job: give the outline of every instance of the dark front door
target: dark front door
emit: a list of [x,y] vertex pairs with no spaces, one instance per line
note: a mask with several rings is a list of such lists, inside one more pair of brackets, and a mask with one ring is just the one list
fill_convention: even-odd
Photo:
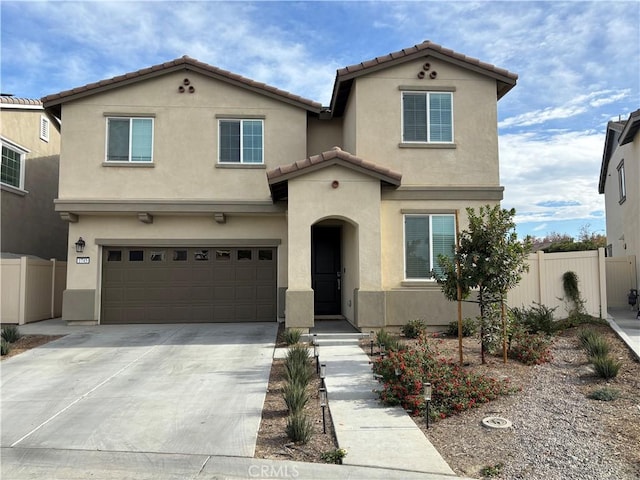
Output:
[[341,227],[321,227],[317,226],[312,228],[312,287],[314,291],[314,315],[341,315],[341,252],[340,248],[341,242]]

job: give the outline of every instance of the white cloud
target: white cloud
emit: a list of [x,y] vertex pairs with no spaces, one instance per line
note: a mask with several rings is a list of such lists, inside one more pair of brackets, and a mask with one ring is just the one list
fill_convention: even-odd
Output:
[[546,222],[573,219],[600,219],[604,208],[604,200],[597,189],[604,137],[601,133],[586,131],[582,132],[553,132],[549,135],[541,136],[534,134],[508,134],[500,137],[501,183],[506,186],[503,206],[517,209],[517,223],[532,222]]

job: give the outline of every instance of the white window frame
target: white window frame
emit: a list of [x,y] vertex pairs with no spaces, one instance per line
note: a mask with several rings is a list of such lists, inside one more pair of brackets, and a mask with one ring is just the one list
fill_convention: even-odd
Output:
[[[432,90],[427,91],[413,90],[402,90],[400,98],[401,124],[401,142],[405,144],[455,144],[454,115],[454,97],[453,92]],[[411,95],[424,95],[426,99],[426,109],[427,121],[426,125],[427,141],[406,140],[404,136],[404,124],[405,120],[404,107],[404,97],[406,94]],[[430,100],[432,94],[446,94],[450,96],[451,100],[451,141],[432,141],[429,117],[430,113]]]
[[[247,118],[220,117],[218,120],[217,130],[218,134],[218,164],[225,165],[265,165],[265,160],[264,140],[265,136],[265,123],[263,118],[259,118],[245,117]],[[222,145],[220,131],[222,122],[239,122],[240,126],[240,162],[224,161],[221,160],[221,151]],[[244,146],[243,125],[245,121],[259,121],[262,127],[261,142],[262,162],[248,162],[244,160]]]
[[0,184],[5,188],[12,190],[16,190],[23,193],[26,191],[24,190],[26,155],[31,152],[26,148],[14,143],[3,137],[0,137],[2,146],[11,150],[18,154],[20,157],[20,171],[19,186],[16,186],[6,183],[0,181]]
[[618,177],[619,195],[619,203],[621,204],[625,202],[626,198],[626,178],[624,164],[624,158],[617,166]]
[[49,142],[50,134],[50,122],[48,118],[47,118],[43,115],[41,115],[40,120],[40,129],[39,136],[40,134],[40,139],[46,142]]
[[405,213],[402,218],[403,234],[403,278],[405,282],[422,282],[426,281],[434,283],[435,279],[433,276],[425,277],[407,277],[407,252],[406,225],[406,219],[409,217],[429,217],[429,243],[430,265],[432,272],[437,262],[437,257],[434,259],[433,242],[433,234],[432,221],[434,217],[449,217],[453,218],[454,228],[453,234],[454,238],[454,245],[457,243],[456,234],[455,215],[448,213]]
[[[155,120],[153,117],[147,116],[129,116],[107,115],[105,125],[105,163],[112,164],[152,164],[154,160]],[[109,123],[111,119],[116,120],[129,120],[129,143],[128,160],[109,160]],[[132,139],[133,131],[132,124],[133,120],[151,120],[151,156],[150,160],[132,160],[131,151],[132,153],[133,143]]]

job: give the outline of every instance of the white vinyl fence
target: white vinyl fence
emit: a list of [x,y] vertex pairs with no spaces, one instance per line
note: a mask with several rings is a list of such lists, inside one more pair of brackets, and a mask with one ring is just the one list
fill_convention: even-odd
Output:
[[508,303],[510,307],[530,307],[535,302],[550,308],[556,308],[553,316],[557,319],[565,317],[572,305],[565,297],[562,279],[564,273],[568,271],[576,272],[579,282],[579,290],[582,298],[585,302],[586,312],[593,316],[606,318],[607,306],[607,283],[606,266],[604,248],[597,251],[566,252],[545,254],[541,251],[528,255],[529,272],[524,275],[518,286],[508,293]]
[[66,286],[67,263],[55,260],[36,259],[24,256],[16,259],[0,258],[1,324],[23,324],[45,319],[60,317],[62,312],[62,294]]

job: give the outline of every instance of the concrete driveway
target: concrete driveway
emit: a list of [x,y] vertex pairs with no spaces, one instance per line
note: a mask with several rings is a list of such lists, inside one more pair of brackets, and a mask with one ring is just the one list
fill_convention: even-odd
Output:
[[104,326],[87,328],[56,341],[1,362],[1,446],[21,451],[35,449],[218,455],[249,457],[253,456],[270,369],[277,326],[273,323]]

